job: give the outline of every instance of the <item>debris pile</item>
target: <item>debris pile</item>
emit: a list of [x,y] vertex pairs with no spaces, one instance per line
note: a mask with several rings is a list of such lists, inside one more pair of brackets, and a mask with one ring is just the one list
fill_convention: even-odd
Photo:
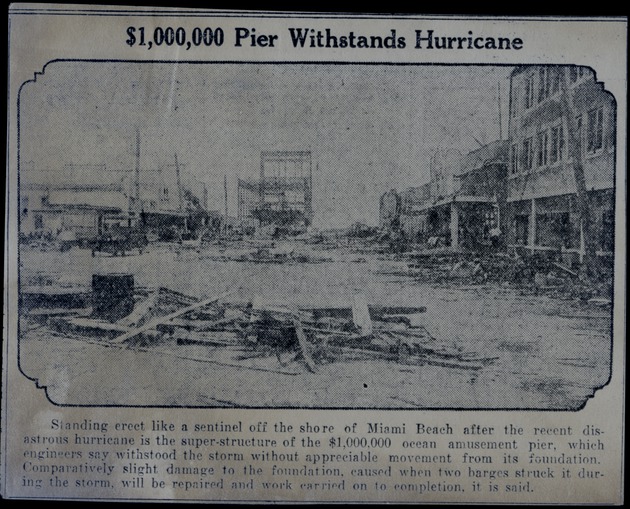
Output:
[[[152,348],[168,344],[178,348],[183,356],[187,345],[206,347],[205,356],[185,357],[203,361],[225,364],[225,352],[230,352],[229,365],[240,366],[239,362],[275,358],[280,368],[301,366],[314,374],[320,365],[338,362],[377,360],[420,366],[425,364],[477,371],[496,360],[483,357],[473,352],[463,352],[460,346],[436,339],[420,322],[426,307],[386,306],[368,305],[365,295],[355,295],[352,305],[319,307],[313,306],[293,306],[282,303],[266,302],[260,295],[244,302],[226,300],[228,293],[202,301],[165,288],[154,289],[134,288],[131,309],[119,307],[121,302],[128,307],[128,297],[122,291],[112,297],[112,306],[108,309],[99,308],[96,288],[91,307],[59,309],[47,308],[43,299],[38,309],[32,308],[25,315],[25,321],[48,327],[54,334],[126,348]],[[119,318],[121,308],[130,312]]]
[[600,277],[586,277],[582,270],[569,267],[557,261],[552,257],[537,255],[525,257],[502,254],[493,254],[477,255],[473,253],[428,254],[424,253],[407,253],[395,259],[407,261],[375,272],[382,274],[404,276],[422,283],[443,284],[478,285],[492,284],[513,287],[525,295],[546,295],[553,298],[584,301],[596,299],[612,300],[612,277],[610,272],[600,271]]
[[313,264],[331,262],[333,258],[316,256],[290,248],[259,247],[255,250],[244,253],[230,254],[203,255],[203,259],[211,259],[217,261],[231,261],[252,263],[265,264]]

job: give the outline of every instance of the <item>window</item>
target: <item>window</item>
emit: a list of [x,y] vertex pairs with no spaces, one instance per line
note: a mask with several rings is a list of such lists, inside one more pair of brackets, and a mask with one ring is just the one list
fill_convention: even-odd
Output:
[[511,114],[512,117],[515,117],[517,113],[517,106],[518,90],[515,85],[512,85],[511,92],[510,104]]
[[558,68],[552,68],[550,76],[550,94],[553,95],[557,94],[560,90],[560,86],[561,74],[562,70]]
[[569,78],[573,83],[582,78],[583,78],[586,73],[586,69],[584,67],[580,67],[575,65],[569,68]]
[[543,246],[550,247],[559,248],[563,247],[569,249],[575,248],[579,242],[579,231],[571,221],[569,212],[559,211],[552,211],[540,214],[537,214],[536,227],[536,244]]
[[582,148],[583,144],[582,137],[582,117],[581,115],[576,117],[576,138],[578,146],[577,151],[580,154],[582,154]]
[[554,95],[559,92],[560,86],[560,69],[553,67],[540,67],[539,72],[538,103],[549,97]]
[[548,68],[542,66],[539,70],[539,78],[538,85],[539,83],[538,97],[538,101],[540,102],[545,99],[549,95],[548,86]]
[[43,229],[43,218],[41,214],[35,214],[34,217],[34,228],[37,229]]
[[611,108],[610,113],[608,117],[608,126],[606,140],[607,138],[607,148],[611,149],[615,147],[616,129],[616,115],[614,109],[615,108]]
[[512,230],[514,233],[514,243],[517,245],[527,245],[529,240],[529,217],[526,215],[515,215],[513,221],[513,226]]
[[544,131],[539,133],[537,139],[538,146],[537,147],[538,150],[537,155],[537,165],[540,167],[546,166],[548,161],[548,140],[549,138],[548,131]]
[[522,156],[523,166],[525,170],[531,170],[533,167],[533,145],[532,138],[529,138],[523,141],[523,151]]
[[518,161],[518,147],[515,143],[513,146],[512,144],[511,159],[511,173],[514,174],[518,173],[519,168]]
[[571,82],[575,82],[581,79],[585,76],[590,75],[590,71],[586,68],[581,66],[572,66],[569,70],[569,77]]
[[603,147],[603,107],[598,108],[588,112],[587,123],[587,151],[592,154]]
[[524,105],[526,110],[530,108],[534,105],[534,76],[532,75],[527,78],[525,84],[525,96],[524,94],[525,101]]
[[550,148],[549,161],[551,165],[563,159],[564,143],[564,138],[562,125],[558,125],[551,128],[551,144]]

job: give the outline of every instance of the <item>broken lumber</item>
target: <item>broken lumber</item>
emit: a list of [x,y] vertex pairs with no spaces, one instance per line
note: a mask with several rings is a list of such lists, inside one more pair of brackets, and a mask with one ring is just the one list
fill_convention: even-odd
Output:
[[298,374],[297,372],[278,370],[263,367],[253,366],[249,366],[241,364],[221,362],[211,358],[202,357],[188,354],[184,355],[177,352],[161,349],[153,349],[138,347],[134,347],[133,350],[149,353],[157,353],[182,359],[219,365],[220,366],[233,367],[243,369],[266,372],[289,375],[294,376]]
[[123,343],[136,336],[152,329],[159,325],[165,324],[171,320],[196,309],[204,307],[217,301],[234,292],[232,291],[228,291],[218,296],[212,297],[190,305],[168,315],[151,320],[142,326],[134,329],[112,340],[112,343],[118,344]]
[[82,318],[79,317],[66,320],[67,324],[72,327],[84,329],[93,329],[108,332],[116,332],[120,333],[125,332],[129,332],[129,328],[119,324],[109,322],[104,320],[88,318]]
[[157,294],[154,294],[149,297],[140,303],[135,305],[134,310],[128,315],[116,322],[117,324],[128,327],[134,327],[146,317],[147,317],[152,310],[156,308]]
[[552,265],[573,276],[577,277],[578,275],[579,274],[573,271],[561,264],[556,262],[552,262]]
[[353,322],[356,327],[361,330],[361,334],[365,336],[372,334],[373,328],[369,310],[366,298],[364,294],[355,294],[353,297],[352,316]]
[[302,354],[309,371],[315,373],[316,371],[315,363],[308,351],[307,339],[303,329],[301,321],[296,307],[293,310],[293,317],[292,317],[295,328],[296,335],[298,339],[298,343]]

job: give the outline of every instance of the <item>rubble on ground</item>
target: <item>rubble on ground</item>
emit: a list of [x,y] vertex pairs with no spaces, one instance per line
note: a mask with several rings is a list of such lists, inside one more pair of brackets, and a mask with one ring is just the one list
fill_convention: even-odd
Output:
[[[91,304],[85,299],[76,305],[60,306],[55,297],[39,295],[39,306],[27,309],[23,316],[23,327],[47,327],[53,335],[98,342],[103,345],[130,348],[145,348],[158,347],[166,342],[181,346],[183,356],[186,345],[208,346],[206,358],[197,356],[195,360],[221,363],[213,353],[214,349],[226,349],[233,353],[232,361],[234,365],[257,358],[276,358],[280,370],[296,363],[315,373],[321,364],[370,360],[377,360],[421,366],[426,364],[451,368],[477,371],[492,363],[494,359],[484,357],[474,352],[463,352],[461,347],[433,337],[421,322],[426,307],[368,305],[365,295],[357,294],[348,306],[297,306],[286,303],[267,302],[261,295],[244,302],[227,300],[228,292],[213,298],[199,300],[165,288],[133,288],[133,292],[114,287],[112,297],[103,303],[95,290]],[[56,301],[56,306],[46,305],[51,299]]]

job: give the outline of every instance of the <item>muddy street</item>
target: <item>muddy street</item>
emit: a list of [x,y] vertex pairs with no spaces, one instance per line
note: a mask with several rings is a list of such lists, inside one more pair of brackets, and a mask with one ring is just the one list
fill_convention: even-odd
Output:
[[305,245],[298,248],[321,263],[256,263],[233,260],[229,249],[212,246],[199,250],[156,244],[142,254],[92,257],[89,250],[75,248],[65,253],[25,248],[21,249],[21,285],[48,284],[61,287],[90,289],[92,274],[133,273],[136,287],[164,287],[201,299],[219,295],[227,289],[234,289],[231,299],[250,300],[258,295],[268,302],[284,302],[300,306],[348,305],[355,293],[363,293],[369,303],[391,306],[427,306],[421,323],[439,342],[494,361],[478,371],[434,365],[416,365],[375,358],[341,359],[320,365],[313,374],[298,360],[282,366],[274,355],[235,361],[235,352],[221,346],[183,345],[170,338],[162,338],[147,346],[112,348],[106,341],[65,336],[21,318],[20,368],[46,390],[50,399],[58,404],[216,407],[506,409],[579,409],[610,378],[611,330],[610,308],[596,303],[523,294],[516,288],[498,284],[432,284],[413,278],[388,274],[384,268],[395,268],[398,262],[373,253],[359,254],[348,249],[324,250]]

